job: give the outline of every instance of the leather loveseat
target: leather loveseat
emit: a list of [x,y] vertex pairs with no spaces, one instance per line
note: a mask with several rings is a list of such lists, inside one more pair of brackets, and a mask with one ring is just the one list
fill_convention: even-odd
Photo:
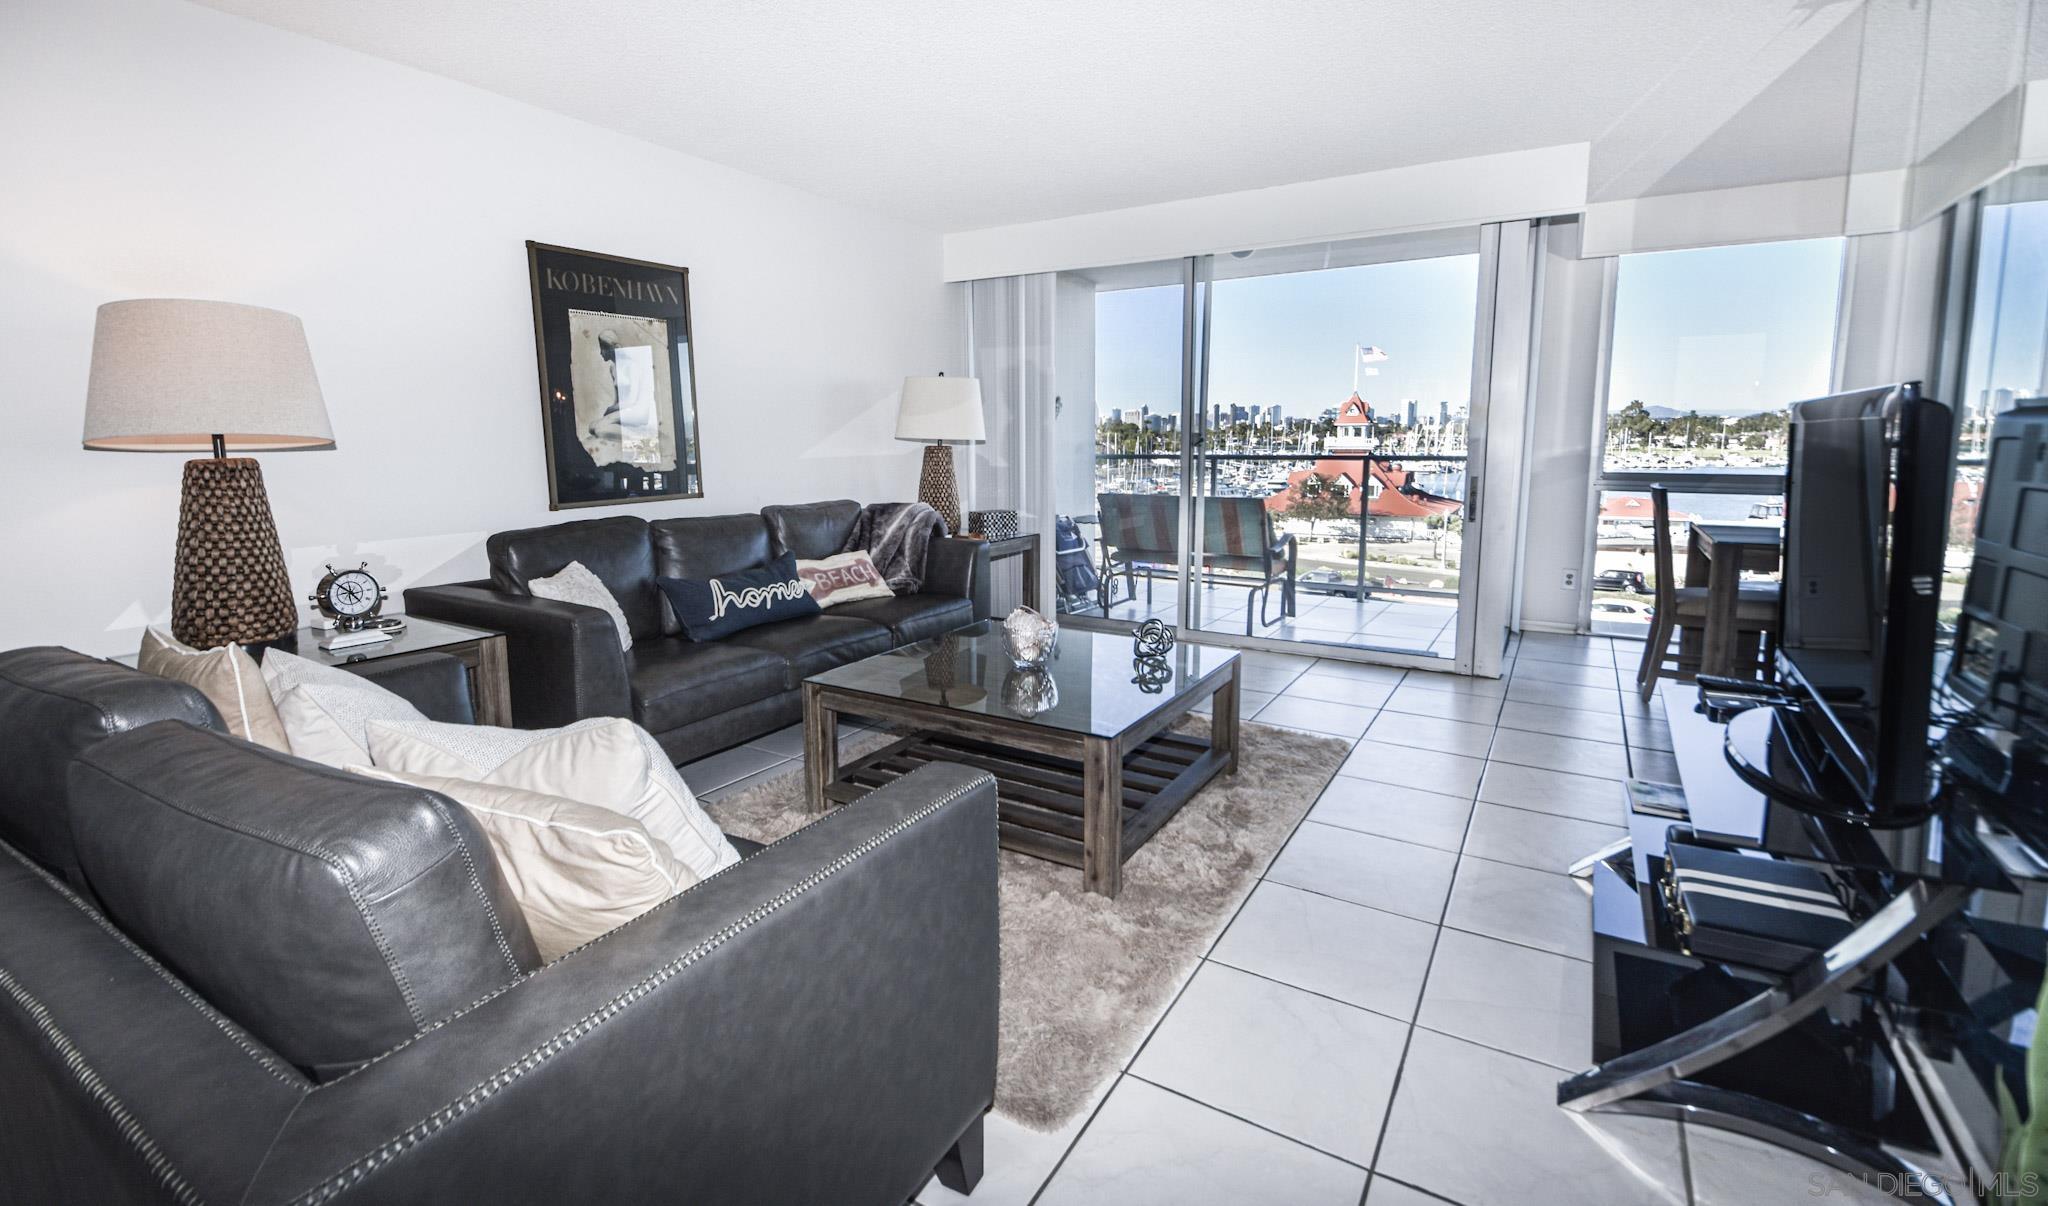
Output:
[[997,1009],[995,789],[989,776],[942,764],[922,769],[714,875],[651,911],[543,967],[474,819],[439,794],[321,767],[226,735],[211,704],[188,687],[58,648],[0,652],[0,658],[0,1032],[0,1201],[50,1203],[835,1202],[901,1206],[932,1172],[964,1193],[980,1174],[980,1120],[994,1093]]
[[[683,635],[656,583],[657,577],[706,578],[753,568],[784,554],[815,560],[840,552],[860,512],[859,503],[845,500],[765,508],[762,513],[658,520],[619,516],[493,534],[487,541],[490,579],[408,589],[404,595],[408,613],[504,631],[507,637],[513,715],[521,728],[555,727],[593,716],[626,716],[650,731],[677,762],[689,761],[799,721],[802,680],[810,675],[987,618],[987,545],[954,537],[931,540],[920,592],[838,605],[819,615],[752,628],[713,642],[693,642]],[[526,583],[555,573],[578,560],[609,587],[628,621],[634,645],[622,652],[613,623],[601,609],[532,597]]]

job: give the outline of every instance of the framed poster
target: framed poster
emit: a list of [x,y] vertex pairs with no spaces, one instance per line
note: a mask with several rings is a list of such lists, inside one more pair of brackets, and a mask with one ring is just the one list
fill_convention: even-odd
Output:
[[527,241],[551,510],[702,496],[687,269]]

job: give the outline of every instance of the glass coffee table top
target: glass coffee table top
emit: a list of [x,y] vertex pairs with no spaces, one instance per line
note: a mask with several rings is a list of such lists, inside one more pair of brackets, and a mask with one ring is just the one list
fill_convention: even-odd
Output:
[[392,634],[391,640],[347,648],[332,652],[319,648],[318,641],[330,634],[323,630],[302,629],[290,636],[267,644],[332,666],[435,650],[499,635],[493,631],[445,621],[405,616],[406,628]]
[[[277,648],[329,665],[344,665],[421,652],[432,651],[503,635],[499,632],[450,622],[402,615],[406,628],[392,633],[392,639],[330,652],[319,647],[318,642],[331,634],[325,629],[302,628],[282,638],[249,646],[253,651],[265,648]],[[113,656],[109,659],[131,667],[136,664],[137,654],[127,653]]]
[[1151,691],[1135,682],[1134,642],[1130,635],[1062,627],[1054,655],[1042,670],[1016,670],[1006,650],[998,623],[985,621],[921,642],[814,675],[806,681],[838,690],[935,705],[958,711],[1100,737],[1117,737],[1218,671],[1226,671],[1239,654],[1229,649],[1178,642],[1164,657],[1164,670]]

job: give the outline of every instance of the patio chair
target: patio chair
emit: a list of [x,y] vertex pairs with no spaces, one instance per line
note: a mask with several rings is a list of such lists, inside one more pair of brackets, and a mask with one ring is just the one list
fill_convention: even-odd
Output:
[[[1255,633],[1251,597],[1258,596],[1257,624],[1267,627],[1296,614],[1297,549],[1294,536],[1276,537],[1271,515],[1258,497],[1214,497],[1203,500],[1203,549],[1198,570],[1205,583],[1247,587],[1246,636]],[[1180,563],[1181,499],[1174,494],[1098,494],[1101,519],[1102,579],[1098,602],[1108,615],[1110,582],[1121,576],[1129,597],[1136,598],[1135,579],[1138,568],[1171,570]],[[1275,582],[1281,585],[1280,614],[1269,618],[1270,591]],[[1152,602],[1151,573],[1147,573],[1147,604]]]
[[[1707,617],[1707,588],[1678,585],[1677,561],[1670,529],[1669,487],[1661,483],[1650,486],[1654,516],[1653,547],[1655,581],[1653,622],[1635,678],[1640,698],[1646,703],[1655,692],[1658,677],[1668,675],[1679,681],[1691,681],[1698,671]],[[1736,614],[1736,646],[1743,677],[1767,677],[1778,634],[1780,586],[1775,583],[1741,583]],[[1672,636],[1681,637],[1677,651],[1670,649]]]

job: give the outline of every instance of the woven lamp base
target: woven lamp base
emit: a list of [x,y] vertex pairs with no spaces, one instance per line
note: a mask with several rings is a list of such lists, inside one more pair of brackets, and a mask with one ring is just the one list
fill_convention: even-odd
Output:
[[203,650],[231,643],[254,643],[278,639],[296,630],[298,616],[259,464],[253,458],[212,458],[185,463],[172,592],[172,632],[183,643]]
[[949,535],[961,535],[962,529],[955,465],[952,446],[935,442],[924,449],[918,500],[933,507],[946,523]]

